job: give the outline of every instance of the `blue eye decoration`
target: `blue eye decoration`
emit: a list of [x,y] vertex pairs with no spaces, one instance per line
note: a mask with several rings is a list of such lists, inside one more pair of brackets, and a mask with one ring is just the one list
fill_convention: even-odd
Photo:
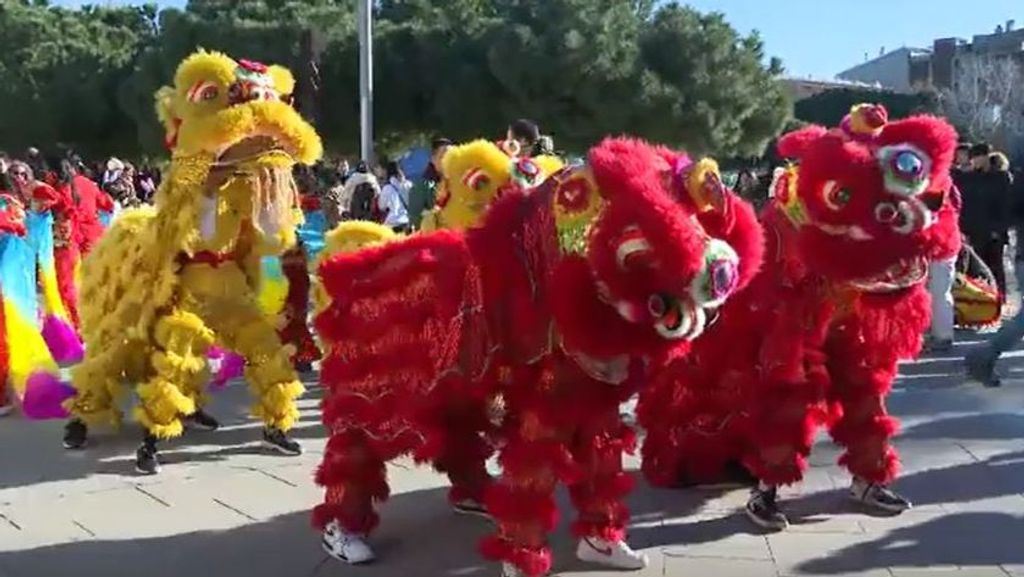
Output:
[[901,196],[914,196],[923,193],[929,186],[932,161],[926,153],[909,144],[900,144],[879,148],[876,157],[882,170],[886,190],[893,194]]

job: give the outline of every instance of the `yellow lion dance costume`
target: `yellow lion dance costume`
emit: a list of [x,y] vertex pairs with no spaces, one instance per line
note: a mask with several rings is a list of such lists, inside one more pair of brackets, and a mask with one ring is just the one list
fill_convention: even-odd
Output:
[[66,427],[64,443],[69,450],[86,445],[88,423],[121,424],[119,405],[126,383],[133,384],[139,400],[134,416],[146,429],[146,437],[137,454],[137,469],[149,474],[159,471],[155,441],[182,435],[183,419],[200,428],[215,429],[218,423],[202,411],[205,386],[209,378],[205,354],[214,343],[245,358],[245,374],[255,401],[251,413],[265,422],[264,443],[286,454],[300,454],[301,448],[286,435],[299,414],[294,400],[304,392],[275,328],[257,303],[260,257],[281,253],[295,243],[294,232],[300,218],[291,170],[296,163],[312,164],[322,155],[322,144],[314,129],[289,105],[296,81],[286,69],[243,60],[236,61],[223,54],[201,51],[181,62],[171,87],[163,87],[156,95],[157,114],[165,127],[172,156],[170,168],[156,198],[156,206],[122,213],[82,266],[82,334],[87,347],[85,360],[71,371],[77,395],[68,402],[73,418]]
[[442,229],[462,230],[476,226],[480,223],[484,213],[494,199],[511,186],[528,188],[537,185],[563,167],[563,162],[552,156],[540,156],[532,159],[512,157],[495,143],[480,139],[466,144],[452,147],[444,156],[441,162],[444,181],[436,200],[436,207],[423,215],[421,230],[425,232]]

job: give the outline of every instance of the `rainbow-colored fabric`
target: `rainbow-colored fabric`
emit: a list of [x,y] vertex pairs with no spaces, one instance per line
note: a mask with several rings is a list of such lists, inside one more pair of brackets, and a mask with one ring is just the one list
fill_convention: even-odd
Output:
[[[70,390],[60,379],[60,369],[43,334],[43,312],[51,306],[57,315],[63,312],[65,323],[68,315],[56,289],[56,276],[53,260],[52,215],[29,212],[25,215],[26,237],[5,232],[0,234],[0,291],[4,315],[3,337],[6,341],[8,352],[7,382],[11,385],[15,400],[21,403],[25,416],[38,419],[62,418],[67,415],[60,405]],[[56,304],[46,297],[46,278],[37,278],[37,273],[41,268],[40,255],[49,250],[48,262],[52,290],[49,299],[56,298]],[[81,354],[81,345],[68,323],[69,328]],[[44,293],[41,306],[39,288],[41,279]]]

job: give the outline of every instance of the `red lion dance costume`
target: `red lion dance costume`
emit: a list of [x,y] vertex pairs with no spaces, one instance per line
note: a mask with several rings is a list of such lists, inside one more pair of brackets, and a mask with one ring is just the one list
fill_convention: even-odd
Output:
[[799,161],[776,175],[772,201],[762,216],[767,248],[765,266],[746,290],[724,306],[717,323],[696,344],[689,358],[673,362],[641,396],[638,413],[641,426],[648,431],[643,448],[643,470],[654,485],[716,481],[731,463],[741,462],[761,480],[746,509],[753,521],[770,528],[783,529],[788,522],[776,505],[776,486],[801,481],[818,425],[826,424],[834,440],[847,450],[839,460],[854,476],[852,496],[860,502],[890,512],[900,512],[911,505],[886,487],[897,474],[898,457],[890,442],[898,422],[886,413],[885,398],[896,375],[898,360],[916,356],[931,316],[925,282],[928,260],[954,256],[960,246],[956,211],[949,201],[949,171],[957,139],[955,131],[941,119],[924,116],[889,123],[884,107],[860,104],[838,129],[811,127],[784,136],[778,144],[781,155]]
[[[317,328],[328,345],[322,375],[326,389],[323,419],[331,434],[317,479],[326,489],[326,500],[314,510],[315,523],[324,529],[324,546],[333,556],[353,564],[373,557],[364,539],[379,521],[373,505],[389,497],[384,463],[406,452],[448,474],[452,484],[450,499],[484,499],[498,529],[481,547],[487,558],[502,562],[503,575],[536,577],[550,570],[551,556],[545,540],[558,518],[553,492],[560,481],[566,483],[579,516],[573,526],[580,559],[626,569],[642,569],[647,559],[623,542],[629,514],[622,501],[632,485],[621,467],[622,454],[635,443],[630,429],[619,420],[618,406],[645,384],[648,374],[671,356],[685,352],[689,341],[702,332],[707,314],[750,278],[762,259],[761,233],[751,208],[721,187],[716,175],[706,171],[699,187],[687,187],[695,165],[685,156],[629,139],[610,139],[590,151],[588,165],[568,167],[532,190],[508,190],[492,204],[480,228],[423,234],[331,258],[319,268],[324,291],[330,301],[317,317]],[[501,480],[491,481],[483,464],[494,448],[500,446]],[[493,425],[485,407],[499,393],[505,410],[500,425]]]

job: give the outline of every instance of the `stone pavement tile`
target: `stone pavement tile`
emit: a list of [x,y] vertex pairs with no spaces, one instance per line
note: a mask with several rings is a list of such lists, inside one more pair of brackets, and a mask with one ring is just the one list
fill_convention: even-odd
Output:
[[[499,573],[498,565],[484,561],[477,552],[478,542],[493,529],[493,525],[481,518],[454,514],[448,506],[442,491],[428,490],[425,494],[413,491],[393,495],[380,509],[381,523],[369,542],[378,557],[371,570],[373,577],[451,576],[496,577]],[[353,570],[333,559],[327,559],[314,574],[318,577],[339,577],[348,574]],[[551,539],[559,547],[555,554],[556,561],[563,557],[564,542],[567,536],[564,532],[556,532]],[[311,542],[319,546],[319,536],[307,529]],[[327,557],[320,552],[320,558]]]
[[[664,548],[665,555],[676,556],[764,561],[771,561],[772,557],[765,537],[741,514],[730,514],[725,516],[703,515],[681,522],[677,521],[667,522],[652,532],[652,537],[644,541]],[[637,531],[631,531],[632,536]]]
[[[644,570],[626,572],[582,563],[570,555],[561,556],[554,565],[551,577],[621,577],[625,575],[639,577],[661,577],[665,575],[674,575],[666,572],[667,557],[657,550],[646,550],[650,563]],[[497,573],[491,573],[496,577]]]
[[136,526],[144,525],[165,512],[166,507],[139,492],[133,486],[94,494],[71,496],[46,503],[26,504],[16,504],[5,509],[3,514],[29,533],[65,530],[67,522],[95,538],[132,538]]
[[781,575],[859,575],[869,576],[879,575],[890,576],[887,564],[878,560],[876,554],[870,548],[872,537],[864,534],[801,533],[788,531],[769,535],[767,541]]
[[190,480],[168,485],[157,484],[145,487],[146,492],[167,503],[172,503],[182,495],[194,495],[198,498],[206,498],[224,508],[234,511],[251,520],[268,520],[283,514],[298,512],[308,512],[320,499],[319,492],[312,486],[298,487],[253,470],[238,470],[231,474],[226,474],[218,477]]
[[917,568],[891,568],[890,570],[894,577],[1007,577],[1007,573],[999,567],[995,566],[989,567],[939,567]]
[[934,521],[949,513],[938,510],[920,510],[915,508],[898,515],[879,515],[863,514],[856,519],[865,532],[876,535],[885,534],[895,530],[911,528],[929,522]]
[[1005,495],[973,500],[946,503],[943,505],[946,510],[952,513],[977,512],[991,512],[1024,515],[1024,495],[1016,494]]
[[[962,577],[960,567],[953,565],[944,566],[936,565],[927,567],[892,567],[890,570],[894,577]],[[1002,577],[1006,577],[1004,573]]]
[[0,556],[5,552],[22,550],[74,541],[87,540],[92,538],[87,532],[80,527],[73,524],[72,519],[65,517],[33,517],[25,521],[18,522],[8,519],[4,510],[0,509],[0,515],[4,515],[0,520]]
[[761,561],[737,559],[728,559],[665,555],[665,575],[675,577],[777,577],[777,571],[774,563],[770,561]]

